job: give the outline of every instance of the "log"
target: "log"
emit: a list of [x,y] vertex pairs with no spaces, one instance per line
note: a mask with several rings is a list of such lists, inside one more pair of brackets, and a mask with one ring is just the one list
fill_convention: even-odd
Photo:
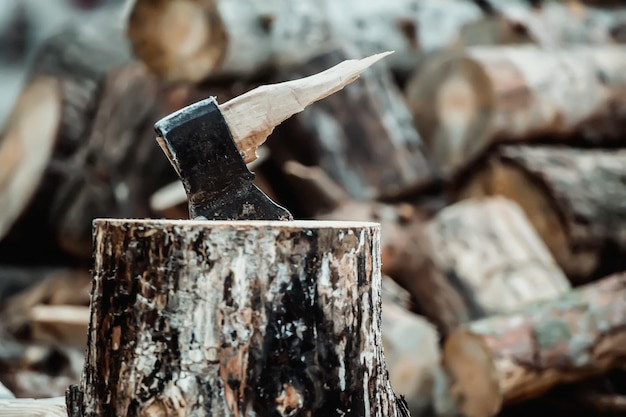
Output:
[[[270,145],[274,158],[280,164],[293,159],[309,165],[317,165],[354,198],[362,200],[397,196],[422,189],[433,181],[436,174],[424,154],[424,148],[420,137],[412,123],[411,115],[404,103],[402,96],[391,77],[390,73],[381,66],[364,73],[347,90],[339,92],[311,106],[296,116],[284,128],[276,133],[282,137],[290,137],[289,141],[276,141]],[[318,55],[292,72],[291,76],[297,78],[340,62],[348,56],[349,50],[337,49]]]
[[626,192],[626,150],[579,149],[561,146],[541,146],[507,145],[497,149],[483,169],[477,172],[459,192],[459,198],[501,195],[516,201],[522,208],[558,263],[572,281],[579,284],[625,269],[624,256],[626,252],[626,212],[624,204]]
[[443,347],[443,363],[452,379],[452,391],[465,415],[478,416],[493,416],[504,405],[539,396],[556,385],[582,380],[622,366],[626,355],[626,335],[623,324],[626,320],[626,275],[621,273],[580,288],[553,300],[529,305],[524,309],[505,315],[491,317],[465,325],[450,334]]
[[273,42],[280,51],[276,53],[275,61],[280,68],[296,66],[338,44],[339,42],[356,46],[361,54],[366,55],[385,50],[392,50],[398,53],[387,62],[390,65],[396,64],[397,60],[406,61],[405,65],[416,62],[417,41],[416,2],[402,0],[385,6],[384,2],[368,0],[364,2],[334,2],[330,1],[289,3],[285,4],[283,10],[273,22],[272,33]]
[[283,68],[297,64],[339,42],[356,46],[363,57],[387,50],[397,51],[388,63],[393,69],[402,72],[410,71],[418,61],[420,50],[431,50],[447,45],[455,39],[461,25],[482,15],[480,9],[471,2],[456,0],[432,0],[428,1],[402,0],[390,3],[383,0],[351,1],[311,1],[293,2],[281,0],[236,2],[221,0],[192,1],[188,0],[164,1],[134,0],[129,14],[127,32],[136,55],[158,75],[166,79],[193,82],[214,78],[232,77],[249,78],[276,67]]
[[[92,41],[93,36],[79,28],[69,28],[49,40],[35,57],[28,83],[15,107],[7,128],[0,139],[0,207],[5,214],[0,221],[0,239],[4,238],[2,245],[2,260],[13,262],[58,262],[60,251],[86,259],[90,258],[91,220],[97,216],[144,217],[150,215],[147,199],[155,189],[174,178],[167,164],[158,154],[159,150],[154,146],[152,125],[161,110],[158,106],[159,86],[143,65],[127,63],[128,56],[121,45]],[[32,259],[32,243],[39,247],[42,259]],[[42,236],[37,243],[32,241],[32,235]]]
[[387,379],[380,336],[380,269],[379,226],[367,223],[214,221],[96,220],[94,233],[95,251],[93,299],[85,372],[80,387],[81,395],[68,395],[75,400],[82,396],[82,416],[111,415],[161,415],[177,413],[223,415],[322,415],[337,414],[391,416],[405,416],[405,403],[395,397]]
[[516,309],[534,301],[553,298],[566,293],[570,288],[570,284],[520,208],[509,199],[495,198],[468,200],[454,204],[442,210],[430,221],[417,232],[415,255],[411,262],[414,273],[411,280],[402,283],[411,293],[416,300],[423,314],[439,326],[441,333],[446,334],[459,325],[479,318]]
[[128,17],[127,32],[135,53],[152,70],[159,76],[172,81],[200,82],[213,74],[248,74],[268,67],[272,51],[271,38],[268,29],[277,7],[281,7],[282,1],[235,3],[215,0],[190,1],[186,0],[164,1],[134,0]]
[[544,1],[534,6],[524,1],[492,2],[493,12],[464,26],[459,32],[459,44],[466,46],[514,44],[515,43],[532,43],[545,47],[560,47],[565,45],[582,44],[604,45],[616,42],[622,43],[615,33],[626,23],[626,14],[623,8],[606,8],[596,5],[585,5],[575,2]]
[[391,279],[383,277],[382,318],[382,339],[385,355],[385,361],[389,375],[391,385],[396,393],[405,397],[411,415],[418,416],[425,415],[434,405],[436,392],[435,388],[436,380],[442,377],[442,369],[440,365],[439,336],[434,326],[421,317],[411,312],[405,307],[385,296],[385,286],[396,285]]
[[579,141],[592,144],[619,144],[623,142],[624,113],[626,84],[621,77],[621,69],[626,63],[626,46],[573,46],[565,48],[539,48],[535,46],[502,47],[476,47],[460,53],[444,53],[434,56],[413,78],[407,88],[407,99],[417,126],[434,160],[448,177],[457,174],[478,158],[490,145],[501,142],[527,142],[540,139],[555,141]]

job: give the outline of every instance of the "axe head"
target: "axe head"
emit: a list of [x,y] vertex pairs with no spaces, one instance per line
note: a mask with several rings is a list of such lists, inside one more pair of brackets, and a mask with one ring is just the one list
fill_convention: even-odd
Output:
[[291,214],[285,209],[274,202],[253,184],[254,174],[249,171],[234,141],[228,126],[214,97],[207,99],[191,105],[167,116],[156,123],[157,140],[181,179],[187,194],[191,219],[226,220],[292,220]]

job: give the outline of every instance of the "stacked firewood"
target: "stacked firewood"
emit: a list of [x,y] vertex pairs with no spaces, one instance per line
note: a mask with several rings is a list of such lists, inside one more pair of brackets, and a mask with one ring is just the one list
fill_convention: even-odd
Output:
[[257,185],[300,219],[376,221],[382,224],[383,336],[386,363],[395,392],[404,396],[413,415],[491,416],[535,412],[568,415],[626,412],[626,76],[626,7],[599,1],[344,0],[306,1],[136,0],[126,5],[123,22],[107,18],[87,27],[73,25],[46,39],[33,55],[22,91],[0,135],[0,382],[17,396],[48,397],[62,394],[79,376],[87,328],[92,219],[99,217],[187,219],[186,194],[154,140],[153,123],[161,117],[209,95],[225,101],[260,84],[298,78],[321,71],[347,59],[394,49],[386,64],[365,72],[354,84],[316,104],[276,128],[254,165]]

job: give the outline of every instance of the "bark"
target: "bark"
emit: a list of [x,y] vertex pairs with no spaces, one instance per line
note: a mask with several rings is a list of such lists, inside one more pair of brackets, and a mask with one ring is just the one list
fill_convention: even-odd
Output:
[[161,415],[182,412],[195,415],[326,415],[333,414],[403,416],[404,402],[396,399],[387,380],[380,336],[380,269],[378,225],[363,223],[291,222],[218,222],[133,220],[98,220],[95,227],[95,261],[91,319],[85,371],[81,386],[83,415]]
[[[317,165],[354,198],[361,199],[395,196],[422,188],[433,180],[435,173],[425,156],[422,141],[412,123],[411,116],[389,73],[379,66],[363,74],[349,88],[336,93],[295,116],[293,122],[277,133],[282,136],[290,136],[290,140],[276,141],[270,144],[273,156],[281,163],[290,158],[311,165]],[[335,50],[317,56],[305,64],[294,74],[294,78],[319,71],[345,59],[348,52],[341,50]]]
[[626,319],[626,275],[618,274],[578,289],[556,299],[531,305],[519,311],[474,322],[455,330],[445,342],[443,353],[444,364],[453,381],[452,390],[466,416],[494,416],[502,405],[521,401],[541,395],[555,385],[577,381],[605,373],[622,365],[626,355],[626,334],[624,330]]
[[579,149],[559,146],[538,146],[508,145],[498,149],[489,161],[486,168],[476,174],[460,193],[461,198],[489,195],[502,195],[515,201],[520,205],[558,263],[574,283],[581,283],[622,270],[626,265],[623,260],[626,253],[626,168],[626,150]]
[[621,76],[621,69],[626,63],[626,47],[608,46],[574,46],[557,49],[541,49],[535,46],[517,47],[475,47],[461,53],[443,53],[433,57],[411,81],[407,91],[407,98],[417,125],[434,159],[442,168],[446,175],[454,175],[474,161],[490,145],[500,142],[526,142],[542,138],[557,141],[581,141],[592,144],[621,143],[626,101],[626,84]]
[[415,260],[414,273],[411,281],[403,283],[415,298],[425,315],[438,324],[442,332],[446,334],[462,323],[487,316],[513,310],[534,301],[553,298],[563,294],[571,288],[568,281],[520,208],[509,200],[501,198],[470,200],[458,203],[443,209],[426,225],[418,233],[415,253],[422,253],[422,259]]
[[42,236],[38,244],[43,258],[38,262],[57,262],[58,249],[86,259],[90,256],[91,220],[98,216],[145,217],[150,214],[147,201],[156,186],[174,178],[154,143],[152,124],[161,110],[156,104],[160,99],[158,84],[142,65],[126,63],[129,58],[122,45],[93,41],[89,31],[71,28],[50,39],[40,50],[34,61],[29,82],[16,106],[0,144],[0,207],[5,214],[0,222],[0,237],[6,237],[2,246],[3,259],[15,262],[14,254],[28,254],[27,262],[32,263],[32,235]]

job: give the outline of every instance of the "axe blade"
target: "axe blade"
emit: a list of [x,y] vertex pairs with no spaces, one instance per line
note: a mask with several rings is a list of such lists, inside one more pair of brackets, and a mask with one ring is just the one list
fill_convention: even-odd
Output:
[[158,121],[154,126],[158,136],[157,140],[181,179],[188,197],[190,218],[195,219],[205,218],[209,220],[292,220],[293,218],[287,210],[274,202],[253,184],[254,174],[249,171],[234,141],[229,128],[214,97],[210,97],[180,110]]

